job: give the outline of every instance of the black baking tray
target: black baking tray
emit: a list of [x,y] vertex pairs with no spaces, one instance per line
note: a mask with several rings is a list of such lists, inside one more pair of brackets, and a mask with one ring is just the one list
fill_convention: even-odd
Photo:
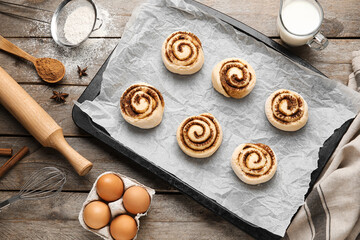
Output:
[[[81,111],[79,107],[75,105],[72,114],[73,119],[76,125],[85,131],[114,149],[123,156],[127,157],[138,164],[156,175],[209,209],[214,212],[257,239],[280,239],[281,237],[246,221],[240,218],[216,202],[182,181],[174,175],[141,157],[137,153],[126,148],[120,143],[110,136],[104,128],[93,122],[88,115]],[[279,52],[293,61],[319,74],[325,75],[302,59],[292,53],[287,49],[261,33],[251,28],[243,23],[232,18],[214,9],[192,0],[187,0],[187,2],[233,26],[236,29],[262,42],[269,47]],[[319,153],[318,167],[311,175],[311,180],[308,191],[304,198],[308,195],[333,152],[350,125],[353,119],[349,119],[341,127],[337,129],[331,137],[325,141],[324,145],[320,148]],[[87,100],[92,100],[96,98],[100,92],[103,73],[110,59],[110,55],[78,100],[81,103]]]

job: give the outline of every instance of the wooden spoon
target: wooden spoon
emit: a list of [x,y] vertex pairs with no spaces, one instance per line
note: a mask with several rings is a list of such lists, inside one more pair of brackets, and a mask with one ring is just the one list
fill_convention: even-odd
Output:
[[0,49],[25,59],[33,63],[36,69],[39,76],[45,81],[49,83],[55,83],[59,81],[64,78],[65,72],[65,68],[63,64],[59,61],[55,59],[49,58],[36,58],[27,53],[0,35]]

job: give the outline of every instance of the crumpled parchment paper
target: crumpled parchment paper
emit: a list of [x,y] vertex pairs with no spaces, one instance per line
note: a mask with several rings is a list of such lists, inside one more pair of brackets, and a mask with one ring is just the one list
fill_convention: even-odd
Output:
[[[358,112],[360,101],[360,94],[335,81],[323,77],[291,61],[279,53],[228,25],[181,0],[153,0],[142,4],[132,15],[104,74],[100,95],[93,101],[86,101],[78,106],[91,117],[93,121],[105,128],[113,138],[149,161],[166,170],[245,220],[283,237],[292,217],[302,203],[309,186],[311,172],[317,168],[318,152],[324,141],[343,123]],[[160,90],[165,100],[165,109],[163,121],[158,127],[148,130],[139,129],[125,122],[120,113],[119,102],[122,92],[131,85],[139,82],[147,82]],[[206,159],[195,159],[183,154],[176,141],[176,130],[181,121],[189,116],[201,114],[208,111],[217,118],[224,131],[223,143],[215,154]],[[240,144],[247,142],[268,144],[275,152],[278,159],[278,169],[273,179],[266,183],[256,186],[246,185],[237,178],[230,166],[230,161],[233,150]],[[190,76],[182,76],[171,73],[164,66],[161,59],[161,45],[168,35],[177,30],[191,31],[196,34],[202,42],[205,58],[205,63],[199,72]],[[296,132],[284,132],[273,127],[266,118],[264,111],[265,99],[274,91],[281,88],[292,90],[301,94],[309,105],[309,120],[304,128]],[[247,60],[256,71],[257,83],[251,94],[240,100],[226,98],[213,89],[211,81],[211,72],[216,63],[227,57],[238,57]]]

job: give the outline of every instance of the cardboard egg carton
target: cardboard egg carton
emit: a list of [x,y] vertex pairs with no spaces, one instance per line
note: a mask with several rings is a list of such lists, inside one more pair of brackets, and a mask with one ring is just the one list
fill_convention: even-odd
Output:
[[[98,179],[102,176],[106,174],[114,174],[120,177],[124,184],[124,192],[129,188],[133,186],[139,186],[144,188],[148,193],[151,199],[150,205],[147,211],[143,213],[138,213],[134,218],[137,224],[138,231],[140,226],[140,218],[147,215],[148,210],[149,211],[153,198],[155,194],[155,190],[148,187],[140,183],[133,179],[118,173],[109,171],[100,174],[94,183],[86,199],[83,204],[78,218],[80,223],[86,230],[90,231],[106,240],[113,240],[113,239],[110,233],[110,224],[113,219],[117,216],[123,214],[127,214],[131,216],[135,216],[127,212],[123,205],[123,197],[117,200],[112,202],[107,202],[102,200],[97,193],[96,186]],[[90,228],[85,224],[83,217],[83,213],[85,206],[91,202],[97,200],[105,202],[109,206],[111,214],[111,219],[108,225],[98,230]],[[135,240],[137,238],[137,234],[133,239]]]

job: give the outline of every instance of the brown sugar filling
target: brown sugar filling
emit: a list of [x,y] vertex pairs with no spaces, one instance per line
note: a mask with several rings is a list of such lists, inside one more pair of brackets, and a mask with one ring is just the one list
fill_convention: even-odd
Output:
[[[278,95],[285,93],[290,94],[291,94],[291,92],[286,90],[279,92],[273,97],[271,104],[271,106],[273,114],[273,118],[277,121],[285,125],[287,125],[300,119],[301,119],[304,114],[304,112],[302,108],[304,104],[303,100],[302,98],[297,96],[298,95],[290,95],[292,96],[285,95],[284,98],[280,99],[280,101],[284,101],[283,100],[287,101],[287,103],[288,109],[297,108],[297,110],[294,114],[290,115],[286,115],[277,108],[275,108],[275,106],[274,102]],[[290,121],[285,120],[290,118]]]
[[[253,77],[252,73],[248,70],[248,65],[244,64],[239,60],[231,60],[222,64],[219,74],[220,76],[220,81],[223,87],[223,88],[228,95],[232,96],[231,92],[238,91],[242,91],[248,87],[248,86],[251,82],[253,78]],[[227,71],[234,67],[238,68],[243,72],[242,79],[235,75],[231,75],[229,79],[227,73]]]
[[[267,172],[266,172],[262,175],[257,175],[248,173],[243,171],[244,174],[250,178],[254,178],[254,179],[262,177],[266,175],[270,174],[270,173],[274,166],[274,161],[275,157],[274,153],[270,147],[266,145],[261,143],[258,143],[253,145],[257,145],[260,148],[264,155],[265,156],[270,154],[271,166]],[[256,152],[255,149],[254,151],[250,151],[250,153],[245,155],[243,159],[238,159],[238,161],[243,161],[244,165],[248,166],[247,165],[246,162],[247,156],[248,156],[252,153]],[[253,147],[250,145],[243,147],[244,150]],[[256,169],[253,169],[254,172],[259,171],[262,169],[260,168]],[[260,161],[260,160],[261,159],[257,160]]]
[[[182,124],[180,134],[180,140],[183,145],[184,146],[194,151],[201,152],[207,151],[213,147],[219,140],[219,133],[220,131],[218,123],[214,118],[214,117],[207,115],[201,115],[199,116],[194,116],[189,118]],[[211,129],[210,128],[210,133],[208,138],[205,141],[196,143],[192,142],[193,145],[196,146],[200,147],[208,144],[214,134],[216,134],[214,141],[211,145],[211,146],[205,149],[201,150],[196,150],[192,148],[193,147],[187,145],[185,138],[189,140],[190,140],[188,136],[187,137],[187,133],[191,126],[196,125],[200,125],[203,130],[205,130],[205,126],[201,125],[198,123],[192,123],[192,121],[196,120],[200,120],[204,122],[204,124],[206,124],[207,123],[203,121],[202,117],[206,117],[208,120],[213,122],[215,126],[216,130],[215,132]],[[202,137],[202,135],[197,135],[198,138]]]
[[135,118],[143,118],[147,117],[151,115],[153,111],[146,115],[137,112],[135,106],[133,106],[132,100],[134,95],[140,91],[142,91],[142,93],[136,95],[134,102],[135,104],[139,104],[141,99],[145,99],[148,104],[150,104],[152,98],[154,103],[153,110],[155,110],[159,105],[164,106],[164,100],[161,94],[157,89],[150,86],[137,84],[132,86],[125,91],[122,96],[120,100],[120,105],[122,112],[126,113],[127,115],[132,117]]
[[[189,32],[180,31],[174,33],[167,38],[166,43],[166,47],[168,44],[170,40],[171,42],[170,48],[165,49],[165,54],[167,58],[170,62],[174,62],[175,58],[176,59],[180,61],[186,61],[192,57],[194,53],[194,49],[198,55],[201,47],[201,42],[198,37],[194,34]],[[175,42],[179,40],[184,40],[186,39],[190,41],[191,41],[192,45],[187,43],[182,43],[178,45],[177,51],[182,52],[182,48],[185,46],[189,46],[191,50],[189,56],[188,54],[186,58],[181,59],[177,57],[176,53],[173,52],[172,47]],[[189,66],[196,62],[195,58],[194,61],[192,61],[185,65],[185,66]]]

